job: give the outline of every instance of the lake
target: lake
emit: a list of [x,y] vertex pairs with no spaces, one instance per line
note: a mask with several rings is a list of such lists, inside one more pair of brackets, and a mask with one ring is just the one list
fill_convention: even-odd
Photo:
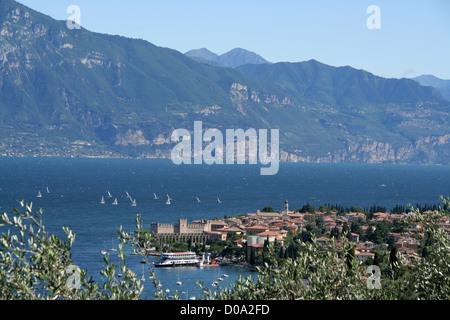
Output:
[[[49,231],[63,237],[62,227],[67,226],[77,235],[72,251],[74,264],[85,270],[96,279],[100,279],[99,271],[103,268],[103,257],[99,250],[117,247],[117,229],[122,225],[125,231],[134,231],[136,214],[141,214],[145,229],[153,222],[177,222],[181,217],[190,221],[250,213],[269,205],[280,212],[287,198],[291,210],[299,208],[308,202],[317,207],[326,203],[367,208],[375,204],[391,210],[395,205],[420,204],[440,204],[439,195],[449,196],[450,190],[450,166],[367,164],[280,163],[278,174],[271,176],[261,176],[259,165],[175,165],[169,160],[159,160],[55,158],[4,158],[0,159],[0,210],[4,212],[18,206],[17,201],[33,202],[33,206],[44,209],[44,222]],[[207,268],[154,269],[164,289],[184,291],[185,298],[201,295],[200,289],[194,284],[198,280],[204,282],[207,287],[221,275],[225,273],[229,275],[220,285],[227,286],[235,281],[239,275],[255,275],[246,269],[229,267]],[[141,276],[143,272],[140,257],[127,255],[127,264]],[[147,279],[142,299],[153,299],[154,287]],[[127,193],[138,203],[132,207]],[[173,199],[170,206],[165,204],[168,195]],[[183,282],[182,286],[175,285],[178,278]],[[107,203],[99,204],[103,195]],[[111,205],[115,197],[119,205]],[[152,193],[157,193],[159,199],[155,200]],[[107,191],[111,192],[112,198],[107,198]],[[43,196],[36,197],[39,191]]]

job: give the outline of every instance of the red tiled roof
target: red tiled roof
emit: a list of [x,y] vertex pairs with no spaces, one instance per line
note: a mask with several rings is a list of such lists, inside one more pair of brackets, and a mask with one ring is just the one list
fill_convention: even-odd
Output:
[[283,235],[279,232],[275,231],[266,231],[259,233],[256,235],[261,236],[279,236]]
[[247,246],[249,247],[262,248],[264,247],[264,244],[248,244]]
[[269,228],[265,226],[260,226],[256,225],[254,226],[246,227],[246,229],[256,230],[261,229],[268,230]]

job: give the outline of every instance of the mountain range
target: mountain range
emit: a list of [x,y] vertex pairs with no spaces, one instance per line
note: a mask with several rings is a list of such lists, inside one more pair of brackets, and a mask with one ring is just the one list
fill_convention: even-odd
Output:
[[423,85],[412,79],[387,79],[349,66],[335,67],[313,60],[295,63],[271,63],[255,53],[238,48],[219,56],[206,49],[192,50],[184,54],[172,49],[155,46],[147,41],[97,33],[84,29],[68,29],[65,21],[58,21],[12,0],[1,0],[0,5],[0,155],[21,156],[140,157],[169,157],[173,144],[169,138],[175,128],[192,130],[194,120],[202,120],[204,128],[255,128],[280,129],[281,161],[408,163],[430,163],[449,164],[450,148],[449,102],[433,85]]

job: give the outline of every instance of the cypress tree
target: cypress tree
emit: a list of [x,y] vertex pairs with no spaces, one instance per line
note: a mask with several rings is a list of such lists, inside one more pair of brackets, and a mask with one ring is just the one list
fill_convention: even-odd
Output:
[[391,249],[389,257],[389,262],[392,266],[393,265],[398,262],[397,253],[398,251],[396,246],[395,245],[391,247]]
[[380,260],[379,262],[380,257],[379,256],[379,252],[377,251],[374,252],[374,257],[373,264],[379,266],[380,264]]
[[249,260],[250,265],[254,265],[255,263],[255,253],[253,249],[250,249],[250,262]]

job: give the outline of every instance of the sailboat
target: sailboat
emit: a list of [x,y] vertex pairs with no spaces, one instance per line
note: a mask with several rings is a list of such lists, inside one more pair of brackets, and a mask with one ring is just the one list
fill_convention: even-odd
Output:
[[196,198],[198,203],[201,203],[200,199],[197,197]]
[[158,199],[157,195],[154,193],[153,193],[155,201],[157,199]]
[[132,202],[132,199],[128,192],[126,191],[127,198],[129,198]]
[[103,195],[100,202],[101,204],[105,204],[105,201]]
[[115,248],[114,247],[114,240],[112,239],[111,244],[111,248],[107,250],[109,251],[113,251],[115,252],[119,251]]
[[133,201],[132,199],[132,203],[131,206],[137,206],[136,201],[136,199],[134,199]]
[[110,192],[108,191],[107,190],[108,198],[112,198],[112,196]]
[[104,255],[108,252],[104,249],[101,249],[100,252],[103,256]]
[[219,199],[219,198],[218,196],[217,199],[217,200],[219,204],[223,202]]
[[171,204],[171,200],[172,200],[168,194],[167,193],[168,200],[167,198],[166,204],[170,205]]
[[37,195],[38,198],[41,198],[42,196],[41,192],[39,191]]
[[47,193],[50,193],[48,186],[46,188]]
[[111,204],[116,205],[118,204],[118,203],[117,199],[116,197],[113,203]]

